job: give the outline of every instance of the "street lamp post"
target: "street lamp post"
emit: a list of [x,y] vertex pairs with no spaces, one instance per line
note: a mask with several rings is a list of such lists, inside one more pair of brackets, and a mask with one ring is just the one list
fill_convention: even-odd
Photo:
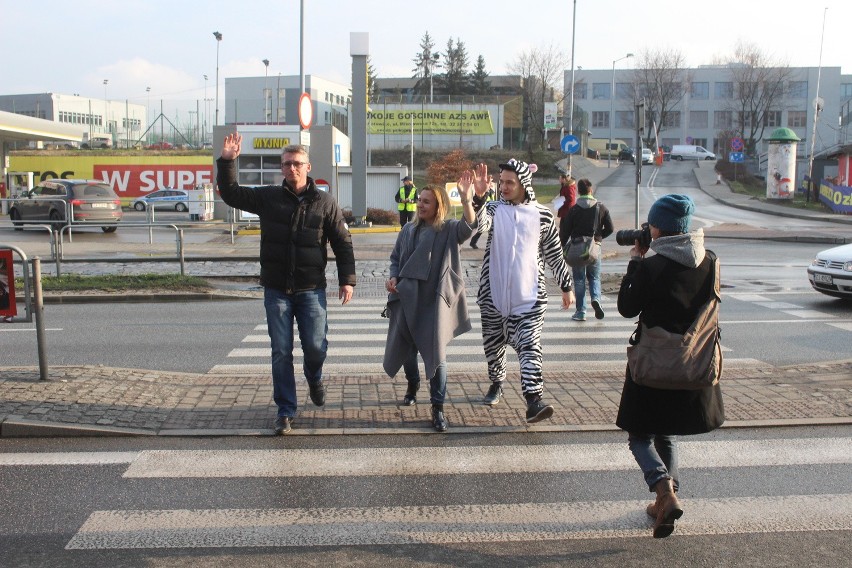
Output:
[[264,123],[268,125],[269,119],[268,102],[269,98],[268,89],[268,72],[269,60],[267,59],[261,60],[265,66],[265,73],[264,96]]
[[[613,115],[614,109],[615,87],[615,65],[617,62],[633,56],[633,53],[629,53],[624,56],[613,61],[612,66],[612,74],[610,98],[611,104],[609,119],[609,143],[607,149],[607,167],[610,168],[612,147],[613,131],[613,125],[614,119]],[[641,155],[637,154],[637,159],[639,159]],[[637,148],[635,152],[640,151]]]
[[441,54],[436,53],[431,55],[431,59],[427,62],[427,66],[429,74],[430,84],[430,104],[433,103],[433,76],[435,67],[439,66],[438,60]]
[[214,126],[218,126],[218,121],[219,109],[218,105],[219,95],[219,47],[223,36],[220,32],[216,31],[213,34],[217,42],[216,59],[216,78],[215,115],[215,119]]
[[203,130],[202,143],[206,143],[206,133],[209,126],[209,99],[207,95],[208,78],[208,74],[202,74],[205,82],[204,92],[205,106],[204,125]]
[[107,87],[109,80],[104,78],[103,82],[105,95],[104,96],[105,105],[104,122],[104,131],[107,132],[109,131],[108,118],[108,112],[107,91]]

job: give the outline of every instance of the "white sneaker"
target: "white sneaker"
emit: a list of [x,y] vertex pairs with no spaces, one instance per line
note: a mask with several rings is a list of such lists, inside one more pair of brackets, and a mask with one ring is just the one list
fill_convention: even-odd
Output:
[[580,312],[576,312],[572,317],[571,319],[577,321],[586,321],[586,319],[585,314]]

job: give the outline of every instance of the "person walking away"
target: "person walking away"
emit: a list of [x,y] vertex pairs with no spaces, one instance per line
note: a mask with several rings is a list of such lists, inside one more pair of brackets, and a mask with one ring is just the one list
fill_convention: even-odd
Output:
[[[649,210],[648,218],[651,240],[650,247],[655,254],[646,258],[649,247],[636,241],[619,291],[618,310],[625,319],[639,317],[649,329],[658,326],[672,333],[682,334],[690,327],[700,309],[714,293],[714,263],[704,247],[704,236],[701,229],[688,232],[695,205],[689,196],[672,194],[658,199]],[[628,432],[628,444],[650,490],[656,493],[656,500],[645,510],[654,520],[653,537],[665,538],[673,532],[675,520],[681,517],[683,509],[677,495],[680,485],[677,436],[706,433],[720,427],[724,421],[724,410],[719,383],[695,390],[673,390],[654,388],[634,383],[628,367],[616,421],[618,427]]]
[[[408,384],[403,406],[415,405],[420,380],[417,358],[418,351],[423,359],[426,375],[429,379],[432,425],[437,432],[445,432],[448,426],[444,411],[447,384],[446,347],[453,338],[472,329],[466,301],[460,247],[472,234],[476,219],[472,204],[472,192],[468,184],[459,190],[463,211],[463,220],[447,219],[450,203],[445,188],[427,186],[420,192],[416,218],[401,229],[390,257],[390,275],[387,281],[389,326],[383,364],[386,373],[392,378],[403,366]],[[461,176],[471,176],[469,171]]]
[[403,227],[407,223],[411,221],[414,215],[416,208],[417,198],[417,190],[411,177],[405,176],[403,179],[403,186],[399,188],[395,196],[395,200],[398,205],[400,227]]
[[[477,301],[481,312],[483,343],[491,385],[483,400],[486,405],[497,405],[503,393],[502,385],[506,375],[506,347],[511,346],[518,353],[522,391],[527,403],[526,422],[533,423],[552,417],[554,407],[542,401],[543,386],[541,334],[548,301],[545,274],[545,262],[549,266],[562,291],[562,309],[570,308],[574,300],[571,273],[564,260],[553,213],[550,208],[537,202],[532,184],[532,175],[537,167],[512,158],[506,164],[500,164],[499,199],[486,203],[477,215],[477,229],[483,233],[489,232],[481,270]],[[471,180],[463,178],[458,186],[473,184],[476,195],[484,196],[491,182],[486,164],[478,164]]]
[[[575,237],[592,236],[599,243],[614,231],[610,213],[604,204],[600,202],[594,197],[592,183],[584,177],[578,183],[579,196],[576,203],[560,221],[560,239],[563,247]],[[587,284],[593,310],[597,319],[603,319],[605,315],[601,305],[601,268],[602,260],[599,256],[593,263],[583,266],[573,266],[572,273],[575,287],[576,309],[572,319],[578,321],[586,321],[586,297]]]
[[[478,213],[479,211],[486,202],[495,200],[495,195],[493,184],[492,182],[484,196],[477,196],[474,192],[473,197],[473,204],[474,212]],[[481,234],[482,233],[476,230],[470,240],[470,247],[474,250],[479,248],[477,244]]]
[[297,398],[293,359],[293,333],[294,319],[298,329],[304,356],[303,369],[312,402],[320,408],[325,402],[325,386],[322,379],[322,370],[328,349],[326,287],[327,243],[333,249],[338,274],[338,297],[345,306],[351,300],[356,282],[354,254],[350,235],[341,210],[332,196],[317,189],[313,179],[308,176],[311,166],[305,146],[293,145],[285,147],[281,156],[282,184],[257,187],[242,187],[236,181],[236,160],[241,152],[242,135],[234,133],[225,137],[221,155],[217,162],[217,184],[223,200],[230,206],[258,215],[261,233],[260,264],[268,331],[271,340],[273,395],[278,410],[274,428],[276,434],[288,433],[297,410]]
[[575,180],[569,175],[565,174],[560,174],[560,196],[564,198],[564,201],[557,211],[557,217],[561,220],[576,203],[577,197],[577,185]]

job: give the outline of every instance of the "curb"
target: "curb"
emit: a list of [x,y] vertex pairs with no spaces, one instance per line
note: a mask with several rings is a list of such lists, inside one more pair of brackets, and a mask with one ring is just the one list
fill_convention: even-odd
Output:
[[[29,420],[15,417],[10,417],[0,423],[0,438],[49,438],[72,437],[220,437],[274,437],[273,429],[170,429],[152,430],[92,425],[76,425]],[[622,430],[613,424],[566,425],[562,426],[534,425],[471,427],[459,426],[454,428],[452,424],[447,432],[439,433],[428,427],[319,428],[295,428],[285,436],[344,436],[389,435],[487,434],[610,432]],[[726,421],[720,428],[731,429],[793,427],[838,426],[852,425],[852,416],[831,418],[809,418]]]

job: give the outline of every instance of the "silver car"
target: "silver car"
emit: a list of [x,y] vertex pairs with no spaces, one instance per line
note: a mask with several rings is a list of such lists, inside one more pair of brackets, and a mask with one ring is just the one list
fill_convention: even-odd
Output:
[[65,179],[52,179],[40,183],[23,197],[12,202],[9,211],[10,218],[16,230],[21,230],[26,222],[48,223],[58,229],[70,223],[76,225],[101,225],[102,232],[109,233],[116,231],[118,222],[122,220],[123,214],[119,198],[109,185],[97,180]]
[[817,291],[832,297],[852,299],[852,243],[820,251],[807,269],[808,278],[813,288]]

